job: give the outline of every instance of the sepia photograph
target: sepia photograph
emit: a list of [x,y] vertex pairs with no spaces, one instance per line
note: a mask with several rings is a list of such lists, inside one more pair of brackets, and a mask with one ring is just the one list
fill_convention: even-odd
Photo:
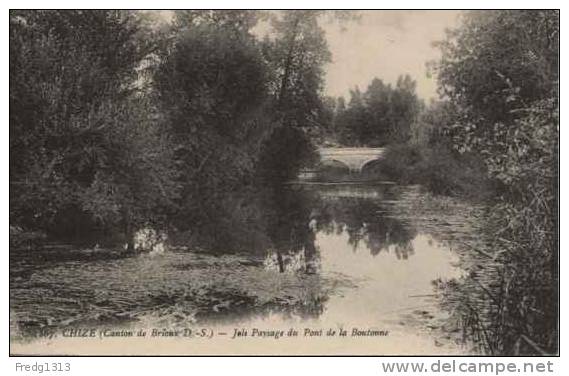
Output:
[[219,10],[13,9],[9,11],[9,351],[11,356],[179,355],[380,356],[557,356],[559,352],[559,131],[560,10]]

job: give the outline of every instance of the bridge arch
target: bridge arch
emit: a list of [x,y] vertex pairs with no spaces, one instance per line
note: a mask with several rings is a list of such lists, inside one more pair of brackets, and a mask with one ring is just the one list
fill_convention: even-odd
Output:
[[333,168],[344,169],[349,171],[351,169],[349,165],[346,163],[340,160],[332,158],[325,158],[327,159],[322,159],[319,164],[319,168],[321,169],[326,168]]
[[349,172],[361,172],[363,167],[375,160],[381,159],[385,149],[381,148],[351,147],[332,147],[328,148],[319,148],[320,160],[319,168],[330,167],[338,167],[347,168]]
[[365,170],[370,168],[381,163],[382,158],[370,158],[362,163],[360,170],[360,172],[364,172]]

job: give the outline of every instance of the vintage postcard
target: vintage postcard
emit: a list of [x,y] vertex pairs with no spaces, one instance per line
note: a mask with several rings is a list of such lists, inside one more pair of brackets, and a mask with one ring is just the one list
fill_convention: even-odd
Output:
[[559,330],[559,11],[555,10],[280,10],[11,10],[9,14],[9,233],[10,355],[557,355]]

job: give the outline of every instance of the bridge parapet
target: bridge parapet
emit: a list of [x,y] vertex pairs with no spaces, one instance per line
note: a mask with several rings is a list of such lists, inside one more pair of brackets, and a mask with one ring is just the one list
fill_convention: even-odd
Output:
[[385,151],[385,148],[321,148],[317,151],[319,152],[322,164],[333,162],[338,162],[345,165],[353,172],[361,172],[362,168],[368,163],[372,161],[381,159]]

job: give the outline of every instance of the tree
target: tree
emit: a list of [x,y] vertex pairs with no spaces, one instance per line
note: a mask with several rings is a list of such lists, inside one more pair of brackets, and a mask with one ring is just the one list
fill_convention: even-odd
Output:
[[442,146],[452,151],[452,144],[447,135],[447,131],[452,124],[456,121],[456,108],[448,101],[433,101],[421,111],[416,122],[412,123],[411,136],[412,141],[421,145],[428,145],[434,147]]
[[500,122],[507,123],[522,115],[515,110],[523,108],[542,98],[556,95],[558,83],[558,64],[559,16],[557,11],[550,10],[530,11],[506,10],[508,11],[480,11],[470,12],[465,15],[462,27],[449,32],[448,38],[439,44],[442,52],[442,60],[434,66],[438,76],[441,95],[457,105],[462,111],[463,117],[478,130],[474,133],[481,136],[492,131],[493,124]]
[[338,114],[337,123],[337,128],[339,129],[340,139],[343,144],[353,146],[361,144],[363,138],[362,134],[365,133],[365,128],[369,122],[367,119],[368,115],[361,91],[357,86],[356,88],[350,91],[351,98],[346,109],[342,113]]
[[180,183],[183,187],[175,222],[181,230],[213,222],[213,217],[222,217],[221,213],[229,209],[222,204],[227,197],[247,184],[255,170],[261,143],[271,126],[271,121],[265,121],[265,104],[267,100],[267,67],[257,43],[249,29],[253,24],[251,13],[218,11],[189,11],[177,14],[169,45],[163,52],[154,78],[162,110],[166,115],[167,128],[176,138],[175,158],[181,170]]
[[314,126],[315,117],[321,108],[321,100],[320,95],[323,83],[323,65],[330,61],[331,56],[324,36],[324,32],[317,22],[322,13],[318,11],[292,11],[276,15],[270,19],[275,37],[274,41],[265,41],[266,57],[275,73],[273,77],[276,81],[273,86],[275,90],[274,95],[281,122],[289,126],[306,127]]
[[[135,212],[148,214],[148,210],[141,210],[151,202],[162,203],[161,194],[169,196],[170,163],[168,159],[168,147],[153,128],[157,123],[148,124],[152,118],[149,104],[138,92],[138,82],[144,61],[153,49],[149,32],[134,12],[122,11],[15,11],[10,14],[10,148],[11,220],[26,226],[50,230],[63,228],[62,219],[72,231],[91,229],[96,225],[107,228],[118,222],[128,223],[146,220],[130,215]],[[139,179],[139,170],[157,175],[148,179]],[[160,193],[160,197],[150,196],[150,192]],[[134,153],[130,159],[124,153]]]
[[[492,234],[498,234],[492,241],[491,249],[500,250],[489,264],[478,265],[477,273],[492,282],[491,291],[478,291],[486,304],[477,311],[483,313],[477,319],[476,325],[489,335],[486,340],[488,351],[499,354],[557,352],[558,319],[557,315],[558,249],[557,224],[558,190],[559,117],[558,113],[559,13],[554,10],[472,11],[465,16],[463,25],[449,34],[447,40],[441,43],[442,58],[437,67],[441,92],[450,103],[456,116],[446,130],[455,149],[462,153],[473,151],[483,157],[490,177],[501,183],[500,195],[496,200],[488,220]],[[459,306],[457,312],[465,308]]]
[[[311,135],[319,133],[311,130],[321,128],[326,118],[326,108],[322,100],[323,76],[323,67],[331,58],[323,31],[319,24],[319,20],[328,14],[322,11],[298,11],[277,12],[270,15],[273,39],[265,38],[262,44],[265,58],[268,62],[270,70],[269,91],[271,97],[272,119],[275,125],[273,132],[266,141],[266,145],[273,145],[281,140],[288,140],[286,145],[279,147],[276,155],[277,149],[266,146],[263,150],[266,154],[262,154],[261,161],[279,161],[279,166],[283,167],[286,175],[279,173],[267,163],[262,162],[260,171],[263,179],[276,185],[295,176],[301,166],[313,163],[318,159],[310,141]],[[299,154],[298,145],[308,148]],[[294,130],[284,128],[295,128]]]
[[245,37],[252,38],[251,29],[255,27],[259,20],[265,17],[263,11],[245,10],[180,10],[175,12],[174,25],[174,29],[191,29],[192,27],[208,25],[217,27],[233,34],[238,38]]
[[360,127],[359,138],[361,143],[369,144],[378,142],[385,143],[390,137],[393,131],[397,129],[398,124],[392,124],[394,119],[402,109],[397,109],[393,108],[393,90],[390,84],[386,85],[382,81],[374,77],[363,96],[366,109],[368,116]]
[[424,105],[419,99],[416,93],[416,82],[408,75],[398,76],[396,86],[392,93],[390,110],[391,114],[390,124],[389,139],[396,142],[406,142],[409,138],[412,125],[416,122],[419,114]]
[[[485,156],[491,170],[513,188],[522,191],[527,190],[527,182],[516,188],[510,185],[514,180],[504,178],[511,173],[504,171],[507,159],[500,158],[508,156],[518,159],[513,153],[526,154],[535,146],[522,126],[526,118],[536,111],[551,113],[556,111],[558,76],[557,68],[558,52],[556,40],[559,36],[558,13],[554,11],[501,11],[497,12],[471,12],[466,15],[463,26],[449,35],[448,39],[440,44],[444,55],[437,67],[442,92],[454,107],[457,118],[446,130],[453,139],[455,148],[462,152],[473,150]],[[542,118],[534,123],[535,127],[544,126],[548,129],[535,129],[544,135],[557,132],[554,117],[550,115],[549,121]],[[546,150],[532,155],[536,158]],[[495,165],[497,156],[502,161]]]
[[415,93],[416,83],[410,76],[406,75],[398,78],[395,88],[377,78],[373,79],[364,94],[357,88],[351,92],[351,99],[347,109],[339,116],[337,122],[343,143],[350,145],[360,145],[375,146],[408,141],[411,134],[411,129],[416,120],[423,105]]

